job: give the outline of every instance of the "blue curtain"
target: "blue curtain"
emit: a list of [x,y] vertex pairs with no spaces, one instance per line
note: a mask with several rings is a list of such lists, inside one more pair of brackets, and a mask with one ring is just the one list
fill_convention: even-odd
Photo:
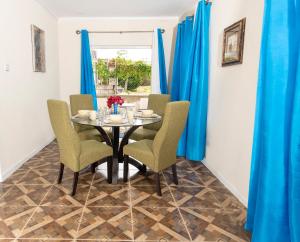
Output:
[[[183,99],[184,90],[182,89],[183,83],[186,79],[187,74],[187,70],[191,48],[191,44],[193,32],[193,28],[194,18],[193,16],[188,16],[183,22],[178,24],[175,51],[173,67],[172,81],[171,88],[171,97],[172,101],[184,100]],[[178,145],[177,154],[179,156],[186,156],[186,136],[187,134],[185,129],[182,136],[182,137]]]
[[168,94],[167,79],[165,63],[164,47],[163,42],[162,36],[162,32],[160,28],[157,29],[158,45],[158,50],[159,66],[159,70],[160,86],[160,90],[162,94]]
[[254,136],[253,142],[251,172],[246,229],[252,231],[252,242],[258,242],[266,241],[271,242],[300,242],[300,236],[300,74],[299,51],[299,35],[300,29],[299,0],[265,0],[265,10],[261,52],[260,69],[257,93],[257,101]]
[[180,83],[184,81],[184,78],[186,74],[187,65],[187,61],[189,56],[191,44],[192,35],[193,31],[193,24],[194,20],[193,16],[188,16],[183,22],[178,24],[175,50],[173,68],[171,88],[171,97],[172,101],[176,101],[180,100]]
[[[211,3],[205,3],[205,1],[199,1],[197,9],[194,24],[191,18],[187,18],[183,24],[179,25],[179,32],[181,36],[177,36],[177,41],[181,42],[176,44],[176,51],[173,71],[175,74],[172,79],[176,81],[172,85],[172,99],[189,100],[191,104],[187,125],[183,133],[179,142],[177,153],[178,156],[183,156],[190,160],[194,160],[198,161],[203,159],[205,155],[206,137],[207,106],[208,92],[208,80],[209,48],[209,27]],[[192,29],[192,35],[190,34]]]
[[176,101],[179,100],[180,82],[180,70],[181,64],[180,66],[181,60],[181,49],[183,48],[182,43],[182,26],[184,23],[185,22],[178,24],[177,31],[176,43],[175,50],[173,66],[172,78],[171,89],[171,99],[172,101]]
[[95,85],[93,72],[92,61],[91,52],[90,48],[88,31],[86,30],[81,30],[81,94],[91,94],[93,97],[93,101],[94,109],[97,110],[97,101]]

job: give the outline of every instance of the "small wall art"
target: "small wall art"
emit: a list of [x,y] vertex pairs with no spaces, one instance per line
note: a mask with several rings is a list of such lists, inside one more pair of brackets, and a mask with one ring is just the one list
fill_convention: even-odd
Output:
[[46,72],[46,67],[45,48],[45,32],[41,29],[34,25],[31,25],[32,48],[33,67],[33,71],[36,72]]
[[222,62],[222,66],[226,66],[236,64],[241,64],[243,61],[243,56],[244,40],[245,30],[246,18],[245,18],[228,27],[224,30],[223,43],[223,51]]

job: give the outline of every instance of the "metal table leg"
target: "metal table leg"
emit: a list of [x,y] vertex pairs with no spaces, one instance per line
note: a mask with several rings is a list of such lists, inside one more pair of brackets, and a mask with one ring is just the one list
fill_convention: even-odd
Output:
[[115,184],[117,183],[118,179],[119,161],[118,163],[119,149],[119,143],[120,131],[120,127],[116,126],[114,127],[112,127],[113,135],[112,139],[113,157],[113,166],[112,183]]

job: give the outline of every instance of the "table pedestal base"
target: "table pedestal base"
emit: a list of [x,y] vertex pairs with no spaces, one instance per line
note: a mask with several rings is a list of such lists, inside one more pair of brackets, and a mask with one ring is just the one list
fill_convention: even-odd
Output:
[[[119,167],[119,163],[123,163],[124,159],[123,147],[128,144],[128,140],[131,135],[139,126],[134,126],[129,129],[124,135],[124,136],[121,141],[122,142],[119,142],[120,138],[120,127],[116,126],[117,127],[112,127],[112,139],[110,139],[106,132],[103,128],[99,126],[100,127],[95,127],[100,133],[106,144],[112,147],[113,149],[113,161],[112,178],[112,182],[113,184],[117,184],[118,180]],[[145,172],[146,170],[145,166],[136,160],[131,158],[129,158],[129,163],[137,168],[142,172]]]

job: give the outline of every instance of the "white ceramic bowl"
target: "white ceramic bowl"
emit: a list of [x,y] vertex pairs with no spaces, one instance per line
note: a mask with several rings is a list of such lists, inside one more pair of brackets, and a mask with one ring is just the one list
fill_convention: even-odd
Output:
[[122,115],[118,114],[111,114],[110,117],[111,122],[114,123],[121,123],[122,119]]
[[151,117],[153,114],[154,113],[153,110],[147,109],[149,110],[142,110],[142,115],[145,117]]
[[89,117],[90,111],[92,110],[78,110],[78,113],[79,117],[85,118]]

